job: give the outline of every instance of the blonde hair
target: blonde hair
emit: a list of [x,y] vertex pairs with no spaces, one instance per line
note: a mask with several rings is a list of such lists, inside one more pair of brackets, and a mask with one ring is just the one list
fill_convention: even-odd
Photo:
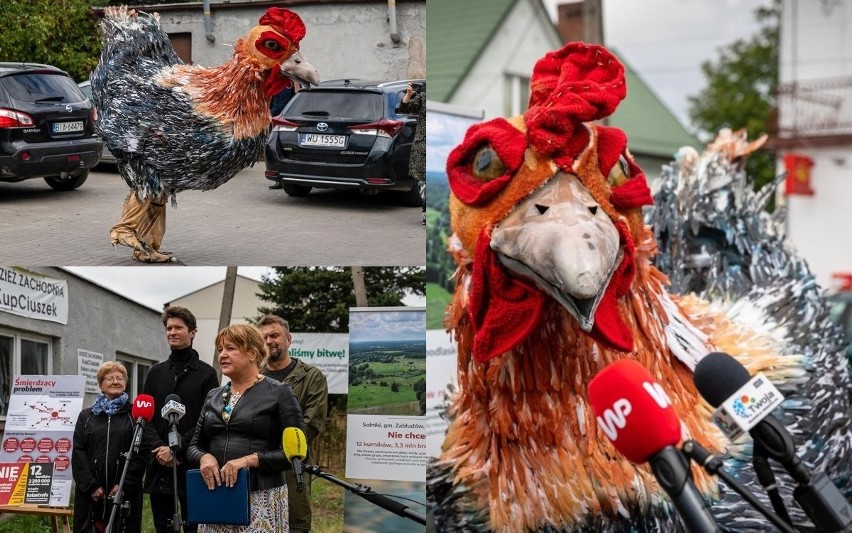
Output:
[[116,361],[107,361],[102,364],[97,371],[96,378],[99,386],[107,375],[116,371],[120,372],[123,376],[126,384],[128,377],[128,373],[123,363]]
[[258,369],[261,369],[265,363],[269,353],[262,334],[258,328],[249,324],[235,324],[222,329],[217,335],[215,343],[218,351],[222,351],[223,346],[226,341],[232,342],[244,353],[248,355],[256,355],[256,362]]

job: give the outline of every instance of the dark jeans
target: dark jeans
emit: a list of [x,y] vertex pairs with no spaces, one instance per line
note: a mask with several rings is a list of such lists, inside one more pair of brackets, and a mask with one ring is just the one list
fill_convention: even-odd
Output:
[[[171,494],[157,494],[151,493],[150,498],[151,506],[154,523],[157,533],[172,533],[173,529],[169,529],[168,522],[172,519],[175,512],[174,505],[174,496]],[[187,504],[185,496],[179,496],[179,501],[181,508],[182,519],[185,523],[187,518]],[[193,524],[185,524],[181,530],[185,533],[197,533],[197,525]]]

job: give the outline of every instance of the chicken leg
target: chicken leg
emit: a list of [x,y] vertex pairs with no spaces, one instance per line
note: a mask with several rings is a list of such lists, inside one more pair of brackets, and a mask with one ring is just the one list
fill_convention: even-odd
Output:
[[136,192],[131,190],[124,202],[121,218],[110,230],[110,239],[113,246],[122,245],[134,248],[133,259],[145,263],[156,263],[175,262],[176,258],[170,254],[159,251],[160,246],[165,232],[166,216],[165,208],[167,195],[163,194],[159,197],[141,200]]

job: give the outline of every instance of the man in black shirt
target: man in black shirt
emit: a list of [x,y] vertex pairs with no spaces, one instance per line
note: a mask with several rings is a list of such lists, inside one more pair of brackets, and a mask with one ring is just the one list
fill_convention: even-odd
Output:
[[[164,533],[175,531],[167,526],[175,514],[172,465],[172,452],[168,445],[169,423],[160,414],[169,394],[178,394],[187,412],[178,422],[177,427],[181,437],[181,446],[176,455],[178,468],[178,489],[182,518],[185,523],[187,513],[186,504],[185,479],[187,468],[185,453],[192,439],[201,410],[208,392],[220,384],[215,370],[208,364],[199,360],[199,355],[191,346],[197,330],[196,317],[187,309],[173,305],[163,312],[162,318],[171,352],[168,359],[153,366],[147,375],[143,392],[154,397],[155,409],[154,419],[145,427],[145,443],[151,451],[143,488],[150,496],[152,512],[157,533]],[[183,525],[184,533],[193,533],[198,530],[196,525]]]

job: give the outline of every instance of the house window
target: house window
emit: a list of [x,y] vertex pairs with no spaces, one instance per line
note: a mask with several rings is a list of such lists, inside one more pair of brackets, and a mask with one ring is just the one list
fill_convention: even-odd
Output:
[[509,117],[519,115],[526,111],[529,101],[529,97],[530,77],[506,74],[504,80],[504,87],[505,91],[504,98],[504,108],[505,116]]
[[127,386],[125,391],[132,400],[135,397],[144,390],[144,383],[148,373],[153,364],[151,361],[132,357],[121,354],[117,356],[116,360],[123,363],[127,370],[128,374]]
[[48,375],[51,371],[51,345],[48,338],[29,334],[25,336],[6,331],[0,331],[0,418],[7,415],[13,378],[17,375]]

